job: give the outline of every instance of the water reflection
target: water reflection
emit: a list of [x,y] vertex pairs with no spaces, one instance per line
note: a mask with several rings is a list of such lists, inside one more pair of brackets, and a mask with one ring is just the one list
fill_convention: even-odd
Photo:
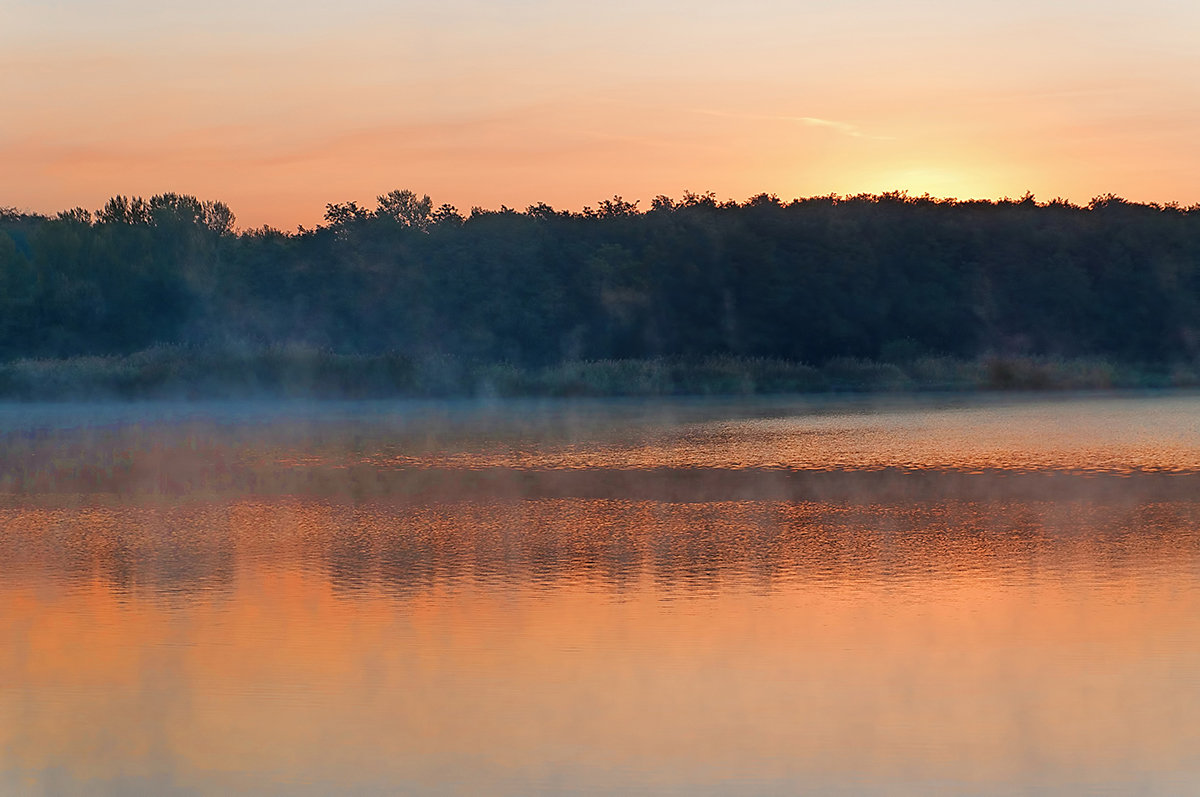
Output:
[[[966,466],[981,437],[949,435],[917,456],[889,454],[882,467],[752,467],[732,450],[763,447],[756,434],[791,422],[743,414],[720,421],[686,406],[675,419],[647,424],[617,408],[613,424],[527,423],[482,439],[467,415],[437,428],[355,438],[353,419],[314,417],[304,433],[267,418],[227,424],[208,418],[9,430],[0,459],[21,469],[0,474],[0,795],[133,794],[656,793],[667,794],[1190,793],[1200,790],[1200,510],[1195,472],[1170,464],[1170,439],[1190,441],[1180,418],[1142,429],[1126,423],[1109,468]],[[462,468],[438,458],[517,447],[526,452],[567,451],[605,467],[495,462]],[[373,458],[424,445],[422,464],[387,468]],[[610,457],[652,445],[667,453],[652,468]],[[901,430],[914,416],[861,412],[863,422]],[[706,462],[675,459],[682,441],[709,449]],[[922,416],[923,429],[954,425],[938,412]],[[1016,445],[1025,433],[1018,429],[987,445]],[[1054,442],[1023,461],[1068,447]]]
[[885,583],[968,573],[1001,580],[1028,579],[1051,573],[1105,580],[1132,571],[1188,567],[1200,556],[1200,517],[1196,501],[1116,505],[1090,502],[954,501],[875,505],[746,501],[690,503],[562,499],[465,501],[454,503],[388,502],[349,504],[288,499],[274,502],[243,501],[231,504],[36,506],[0,509],[0,555],[7,564],[0,580],[27,579],[67,584],[98,583],[121,594],[135,592],[153,597],[232,590],[237,569],[281,569],[320,575],[339,595],[410,595],[466,581],[484,587],[507,584],[527,588],[551,588],[564,582],[617,591],[650,577],[661,592],[767,589],[832,581]]
[[769,793],[843,787],[855,792],[1004,791],[1033,784],[1052,791],[1090,790],[1104,784],[1168,793],[1200,772],[1195,742],[1200,731],[1200,507],[1191,501],[1114,508],[1091,503],[953,502],[872,506],[757,502],[687,503],[581,500],[339,503],[289,500],[153,507],[110,505],[7,507],[3,514],[5,572],[0,577],[0,763],[8,793],[323,793],[329,790],[529,793],[564,790]]
[[[450,407],[391,402],[320,409],[298,406],[224,404],[200,405],[181,416],[167,404],[122,411],[64,407],[54,412],[0,407],[0,493],[105,492],[172,495],[318,492],[352,496],[416,490],[455,478],[454,490],[503,483],[509,492],[520,492],[523,476],[534,486],[567,481],[571,472],[632,474],[623,487],[637,484],[645,471],[777,474],[859,473],[876,471],[1104,476],[1167,473],[1193,477],[1200,474],[1200,396],[1167,394],[1155,397],[1009,401],[977,399],[930,399],[878,405],[766,399],[733,403],[666,401],[643,406],[617,402],[535,405],[524,403]],[[1191,491],[1198,487],[1194,478],[1180,481]]]

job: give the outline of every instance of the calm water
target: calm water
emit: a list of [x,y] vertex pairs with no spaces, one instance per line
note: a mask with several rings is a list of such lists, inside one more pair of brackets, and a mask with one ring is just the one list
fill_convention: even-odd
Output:
[[662,402],[658,403],[0,405],[0,795],[530,793],[755,794],[1200,794],[1200,396],[1002,400]]

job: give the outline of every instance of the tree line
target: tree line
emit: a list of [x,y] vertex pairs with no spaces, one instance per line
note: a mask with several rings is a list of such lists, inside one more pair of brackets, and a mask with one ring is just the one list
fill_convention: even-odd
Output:
[[347,354],[399,353],[414,358],[444,356],[533,367],[582,360],[725,356],[766,357],[818,365],[844,356],[892,362],[929,355],[975,358],[988,354],[1109,358],[1117,362],[1162,363],[1200,361],[1200,207],[1133,203],[1109,194],[1082,206],[1059,200],[954,201],[896,193],[783,200],[763,193],[744,202],[720,201],[711,193],[656,198],[645,208],[616,196],[574,213],[539,204],[524,209],[458,211],[407,190],[379,196],[373,208],[350,202],[327,205],[324,224],[290,233],[267,227],[238,231],[227,205],[172,193],[145,199],[116,196],[94,213],[80,208],[50,216],[0,209],[0,360],[125,354],[161,344],[218,348],[300,344]]

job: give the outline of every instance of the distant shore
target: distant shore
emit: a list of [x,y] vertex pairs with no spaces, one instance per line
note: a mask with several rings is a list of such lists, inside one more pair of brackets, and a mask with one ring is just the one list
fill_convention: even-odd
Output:
[[1022,390],[1036,391],[1188,388],[1200,386],[1200,366],[1195,364],[1139,365],[1092,359],[1013,356],[991,356],[969,359],[927,356],[897,363],[838,357],[816,366],[778,359],[727,356],[573,361],[535,367],[443,357],[412,357],[401,353],[345,354],[310,347],[286,346],[230,350],[161,346],[126,355],[92,356],[57,359],[18,359],[0,363],[0,400],[279,398],[595,397],[716,396],[791,394],[947,392]]

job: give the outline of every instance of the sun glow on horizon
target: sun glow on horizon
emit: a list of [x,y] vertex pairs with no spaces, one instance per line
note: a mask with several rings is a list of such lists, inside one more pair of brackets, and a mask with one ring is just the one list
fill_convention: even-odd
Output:
[[968,166],[958,167],[948,164],[926,163],[881,170],[878,174],[856,176],[848,182],[863,188],[852,193],[878,194],[893,191],[900,191],[912,196],[928,195],[937,199],[976,200],[999,200],[1004,198],[1023,195],[1025,190],[1013,191],[1008,184],[1012,182],[985,170],[974,170]]

